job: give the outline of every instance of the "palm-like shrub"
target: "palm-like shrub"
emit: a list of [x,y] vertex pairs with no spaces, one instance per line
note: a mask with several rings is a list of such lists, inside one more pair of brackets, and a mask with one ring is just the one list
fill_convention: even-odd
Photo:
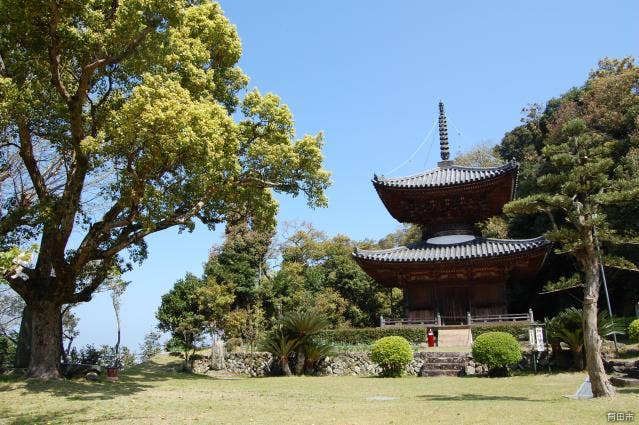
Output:
[[522,358],[521,348],[517,340],[510,334],[503,332],[487,332],[477,337],[473,345],[472,350],[473,357],[476,362],[482,363],[488,365],[490,376],[505,376],[509,375],[508,366],[519,362]]
[[583,370],[584,366],[583,351],[583,339],[582,310],[571,307],[560,312],[550,320],[546,320],[546,326],[548,337],[551,341],[557,341],[553,345],[559,348],[559,342],[563,342],[569,347],[573,357],[573,364],[577,370]]
[[404,368],[413,360],[413,351],[410,342],[404,338],[399,336],[390,336],[379,339],[374,344],[371,353],[371,359],[382,367],[382,376],[395,377],[403,376]]
[[[574,365],[577,370],[583,370],[584,366],[583,349],[583,338],[582,309],[571,307],[560,312],[550,320],[546,320],[546,328],[550,341],[562,342],[569,346],[573,357],[573,361]],[[627,325],[627,321],[617,318],[611,320],[608,312],[604,310],[598,314],[598,332],[601,337],[604,338],[615,333],[619,334],[623,334]],[[557,342],[554,346],[559,347]]]
[[304,371],[308,373],[312,372],[317,364],[323,359],[334,354],[334,347],[330,344],[323,341],[317,338],[311,338],[303,345],[305,360]]
[[639,342],[639,319],[637,319],[632,321],[628,327],[628,335],[631,341]]
[[325,317],[312,310],[292,312],[283,317],[275,327],[276,331],[270,333],[261,343],[261,349],[269,352],[279,359],[284,374],[288,376],[292,375],[289,363],[291,357],[295,352],[295,373],[301,375],[305,370],[310,372],[320,359],[332,354],[332,346],[320,340],[317,335],[328,327],[329,323]]
[[292,374],[289,364],[289,357],[296,349],[299,343],[298,339],[291,338],[280,331],[276,331],[268,334],[261,344],[261,349],[274,355],[278,360],[281,366],[283,373],[287,376],[291,376]]
[[329,323],[325,317],[312,310],[300,310],[288,314],[282,320],[281,325],[283,332],[291,338],[298,341],[296,354],[295,373],[300,376],[308,364],[306,360],[307,352],[309,348],[313,347],[317,349],[320,343],[314,339],[318,334],[329,327]]

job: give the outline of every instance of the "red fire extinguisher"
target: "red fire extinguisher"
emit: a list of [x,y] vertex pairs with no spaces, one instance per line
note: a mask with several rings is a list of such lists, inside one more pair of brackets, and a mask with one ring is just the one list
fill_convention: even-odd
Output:
[[434,347],[435,345],[435,337],[433,332],[432,329],[428,329],[427,337],[428,343],[428,347]]

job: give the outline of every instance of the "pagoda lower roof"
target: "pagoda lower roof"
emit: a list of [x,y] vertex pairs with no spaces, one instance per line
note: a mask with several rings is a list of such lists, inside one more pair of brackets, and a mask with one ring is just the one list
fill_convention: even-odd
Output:
[[476,238],[467,242],[451,244],[434,244],[424,241],[406,246],[383,250],[357,250],[352,254],[357,259],[384,263],[393,262],[419,262],[428,263],[504,256],[533,250],[550,245],[550,242],[543,237],[521,240],[509,239]]
[[392,249],[380,250],[357,250],[352,254],[355,260],[365,272],[381,285],[391,287],[422,283],[427,284],[472,284],[493,284],[507,281],[512,278],[525,281],[533,278],[538,273],[550,249],[551,243],[543,237],[522,240],[479,238],[465,242],[450,244],[436,244],[425,241]]
[[501,166],[495,167],[465,167],[452,165],[436,167],[436,169],[404,177],[391,178],[387,178],[383,176],[375,176],[373,182],[376,186],[380,186],[402,188],[435,188],[474,183],[494,178],[517,170],[518,166],[517,162],[509,162]]

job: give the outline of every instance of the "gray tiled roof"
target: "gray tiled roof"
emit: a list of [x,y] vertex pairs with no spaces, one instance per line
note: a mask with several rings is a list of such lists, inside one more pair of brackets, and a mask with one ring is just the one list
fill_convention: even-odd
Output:
[[488,179],[505,174],[518,168],[517,162],[509,162],[501,166],[486,168],[464,167],[452,165],[450,166],[439,167],[433,170],[405,177],[389,178],[382,176],[376,176],[373,180],[375,185],[392,187],[407,188],[436,187],[440,187],[474,182]]
[[539,238],[519,240],[479,238],[466,242],[451,244],[432,244],[424,241],[407,246],[384,250],[356,250],[352,255],[358,259],[369,260],[381,262],[433,262],[502,256],[527,251],[551,244],[543,236]]

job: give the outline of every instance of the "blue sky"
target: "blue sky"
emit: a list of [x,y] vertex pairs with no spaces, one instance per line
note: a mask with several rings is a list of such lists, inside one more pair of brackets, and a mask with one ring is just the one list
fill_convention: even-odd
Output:
[[[331,235],[342,233],[356,239],[381,237],[399,227],[380,202],[370,182],[373,173],[385,174],[408,159],[426,137],[437,116],[437,101],[444,100],[450,122],[449,130],[452,156],[482,142],[498,143],[506,131],[519,124],[521,109],[530,103],[544,101],[582,83],[601,57],[639,56],[639,5],[635,0],[615,1],[380,1],[256,1],[228,0],[220,2],[228,17],[237,27],[245,49],[240,65],[251,78],[250,86],[278,94],[294,113],[298,134],[325,132],[325,168],[332,172],[333,186],[328,190],[329,208],[317,210],[307,209],[304,199],[281,198],[279,221],[305,220]],[[192,233],[177,234],[173,229],[149,237],[149,260],[124,277],[132,282],[122,299],[123,343],[134,349],[155,325],[154,313],[163,295],[188,271],[200,274],[212,243],[220,243],[221,228],[212,233],[201,225]],[[91,302],[75,309],[80,317],[80,336],[76,344],[114,344],[115,337],[114,317],[108,296],[99,293]],[[413,160],[391,175],[411,174],[434,166],[439,157],[434,133]]]

